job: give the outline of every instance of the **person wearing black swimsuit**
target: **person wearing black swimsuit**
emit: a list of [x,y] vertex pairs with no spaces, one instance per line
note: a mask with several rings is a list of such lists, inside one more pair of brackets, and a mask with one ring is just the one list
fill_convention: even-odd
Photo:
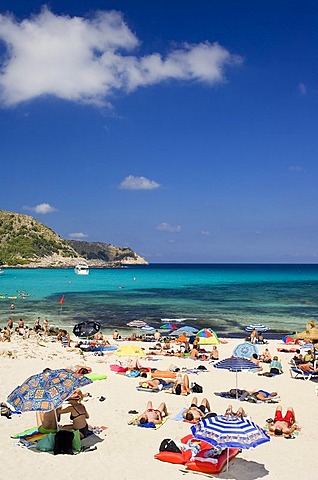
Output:
[[71,430],[69,429],[79,430],[81,438],[85,438],[89,435],[89,431],[87,421],[89,415],[84,405],[80,403],[80,400],[73,398],[69,398],[68,402],[71,404],[68,407],[59,409],[58,413],[61,414],[66,413],[70,413],[70,419],[72,422],[72,424],[62,426],[63,429]]

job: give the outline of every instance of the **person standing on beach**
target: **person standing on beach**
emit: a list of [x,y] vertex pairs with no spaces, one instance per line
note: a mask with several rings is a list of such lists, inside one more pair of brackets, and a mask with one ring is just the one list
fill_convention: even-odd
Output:
[[13,325],[13,320],[10,316],[9,320],[8,318],[7,327],[10,331],[13,330],[14,324]]
[[42,329],[44,333],[44,335],[47,335],[48,333],[49,326],[49,322],[46,316],[45,319],[43,321],[42,325]]

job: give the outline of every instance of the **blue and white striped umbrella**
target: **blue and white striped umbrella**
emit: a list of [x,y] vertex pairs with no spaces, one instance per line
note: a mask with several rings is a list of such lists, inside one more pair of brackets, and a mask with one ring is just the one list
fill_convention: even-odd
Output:
[[157,330],[153,327],[149,325],[144,325],[146,326],[142,326],[140,329],[141,331],[145,331],[146,332],[151,333]]
[[233,415],[220,415],[203,419],[199,422],[191,427],[192,434],[195,438],[206,441],[215,446],[226,448],[233,448],[248,449],[252,447],[254,448],[269,441],[270,439],[269,435],[262,429],[253,422],[250,418],[246,417],[240,418]]
[[256,366],[255,363],[254,363],[249,360],[245,358],[237,357],[231,357],[222,360],[214,364],[214,367],[220,369],[226,369],[230,371],[234,371],[236,374],[236,392],[238,388],[238,383],[237,372],[244,370],[255,370]]
[[245,328],[245,329],[247,332],[251,332],[254,328],[257,332],[264,332],[270,329],[266,326],[262,324],[253,324],[255,325],[250,325]]
[[258,355],[258,349],[255,345],[250,342],[245,342],[236,346],[234,350],[233,351],[233,355],[234,357],[238,357],[250,359],[254,353]]

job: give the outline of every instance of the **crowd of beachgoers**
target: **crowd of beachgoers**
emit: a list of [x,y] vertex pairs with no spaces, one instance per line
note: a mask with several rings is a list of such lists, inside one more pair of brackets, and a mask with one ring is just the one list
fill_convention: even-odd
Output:
[[[286,446],[280,438],[293,439],[290,453],[296,466],[298,449],[306,457],[306,445],[318,436],[308,411],[316,400],[314,381],[292,380],[288,372],[295,368],[306,373],[314,373],[317,368],[314,348],[302,340],[289,345],[279,340],[268,340],[264,334],[252,331],[245,339],[221,339],[215,344],[202,344],[196,335],[181,334],[177,337],[156,330],[153,334],[141,335],[115,329],[108,336],[99,331],[87,339],[77,338],[68,329],[51,327],[47,316],[42,320],[38,316],[28,328],[22,319],[13,319],[11,315],[1,333],[1,361],[8,375],[0,388],[1,398],[4,403],[9,393],[29,375],[46,369],[69,368],[80,374],[99,374],[99,380],[73,393],[57,411],[37,414],[36,427],[42,436],[59,428],[65,431],[79,431],[82,453],[96,448],[101,471],[107,466],[114,475],[129,479],[137,475],[142,479],[146,478],[145,470],[150,471],[153,478],[161,478],[163,474],[177,478],[182,476],[180,469],[175,470],[173,465],[156,461],[153,455],[158,454],[161,441],[168,438],[182,451],[188,447],[181,442],[190,432],[189,427],[202,419],[220,415],[251,418],[272,436],[268,446],[243,451],[231,464],[230,470],[236,478],[254,479],[262,477],[287,479],[293,469],[276,467],[276,477],[274,471],[273,455],[285,455]],[[252,344],[256,351],[247,359],[255,365],[249,371],[250,375],[240,374],[240,385],[234,385],[233,373],[213,367],[221,360],[232,357],[234,349],[240,343]],[[1,435],[7,435],[5,444],[10,456],[6,457],[8,472],[17,476],[18,466],[9,460],[17,448],[33,442],[22,438],[13,443],[8,440],[10,436],[31,426],[30,417],[12,414],[13,429],[5,424]],[[86,478],[92,463],[85,458],[84,463],[77,458],[78,478]],[[146,428],[132,429],[132,425],[145,426],[155,431],[162,426],[162,430],[150,438]],[[36,457],[36,464],[47,466],[51,463],[40,455]],[[123,347],[133,347],[137,353],[120,354]],[[28,449],[21,449],[24,462],[35,462],[27,457]],[[132,458],[123,460],[122,455],[128,449],[133,453]],[[302,388],[302,402],[299,397],[299,384]],[[27,358],[26,351],[32,351],[33,355]],[[216,460],[221,452],[213,453]],[[256,473],[251,476],[251,465]],[[179,421],[169,421],[178,416]],[[10,350],[14,355],[6,355]]]

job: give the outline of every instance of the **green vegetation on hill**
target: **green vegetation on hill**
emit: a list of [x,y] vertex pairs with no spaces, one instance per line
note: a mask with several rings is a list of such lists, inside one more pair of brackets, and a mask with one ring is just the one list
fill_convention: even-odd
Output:
[[60,237],[52,230],[28,215],[14,213],[0,210],[0,264],[6,264],[11,266],[27,264],[39,258],[49,256],[55,253],[64,257],[77,257],[78,255],[70,246],[67,242]]

